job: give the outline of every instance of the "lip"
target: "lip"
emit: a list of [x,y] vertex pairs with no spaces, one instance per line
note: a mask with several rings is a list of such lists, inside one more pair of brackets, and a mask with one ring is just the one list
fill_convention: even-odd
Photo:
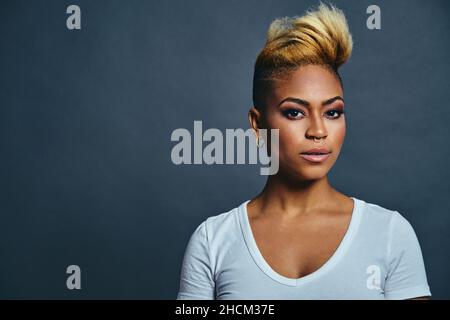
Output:
[[[319,163],[323,162],[328,159],[331,153],[332,152],[323,147],[320,148],[313,148],[304,152],[303,152],[299,155],[306,160],[315,163]],[[322,153],[317,155],[313,154],[309,154],[311,153]]]
[[300,153],[302,154],[313,153],[320,153],[327,154],[331,152],[327,149],[323,147],[319,147],[321,148],[313,148],[304,152]]
[[318,163],[322,162],[328,159],[330,155],[330,153],[326,153],[328,154],[315,155],[305,154],[300,154],[301,157],[311,162]]

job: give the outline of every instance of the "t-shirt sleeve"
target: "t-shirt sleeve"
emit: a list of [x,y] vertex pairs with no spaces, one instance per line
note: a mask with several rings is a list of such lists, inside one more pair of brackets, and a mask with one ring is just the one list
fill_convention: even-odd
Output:
[[202,299],[215,300],[215,284],[211,264],[206,226],[206,219],[198,226],[191,236],[185,251],[181,269],[179,291],[177,296],[177,300],[200,300]]
[[420,245],[418,239],[414,230],[410,223],[398,212],[394,212],[391,223],[390,234],[390,240],[388,246],[388,272],[385,284],[385,298],[397,300],[408,299],[425,296],[432,296],[428,285],[424,263]]

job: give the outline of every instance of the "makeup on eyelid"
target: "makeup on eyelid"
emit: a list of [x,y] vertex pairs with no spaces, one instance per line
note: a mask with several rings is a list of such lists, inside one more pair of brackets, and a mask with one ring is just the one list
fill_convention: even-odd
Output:
[[[287,108],[281,111],[283,114],[285,116],[289,119],[295,120],[296,119],[300,119],[306,116],[304,112],[295,108]],[[338,115],[336,116],[331,116],[328,118],[332,120],[339,119],[346,112],[341,108],[334,108],[325,112],[325,114],[332,112],[335,112],[333,113]],[[304,115],[301,117],[296,118],[299,115]],[[294,116],[293,113],[297,113]],[[288,117],[292,115],[292,118]]]

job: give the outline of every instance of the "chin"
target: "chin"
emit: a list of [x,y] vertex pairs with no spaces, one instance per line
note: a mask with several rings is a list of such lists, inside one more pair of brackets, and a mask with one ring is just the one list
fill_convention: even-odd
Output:
[[329,170],[326,170],[322,168],[323,169],[307,169],[297,173],[297,177],[301,180],[309,181],[310,180],[318,180],[323,178],[328,175]]
[[328,174],[329,170],[329,166],[319,165],[300,165],[302,166],[291,167],[293,166],[286,167],[283,170],[280,166],[280,173],[289,177],[289,179],[292,179],[296,181],[304,181],[317,180],[323,178]]

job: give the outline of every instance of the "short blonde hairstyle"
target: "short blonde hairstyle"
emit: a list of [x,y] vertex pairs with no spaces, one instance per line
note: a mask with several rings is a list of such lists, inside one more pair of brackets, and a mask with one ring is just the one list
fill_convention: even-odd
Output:
[[256,108],[264,108],[266,94],[274,80],[287,75],[301,66],[311,64],[324,66],[335,75],[343,85],[337,69],[348,60],[352,52],[353,42],[344,13],[333,5],[326,5],[321,2],[316,10],[309,9],[303,16],[283,17],[272,21],[267,32],[267,38],[265,46],[259,54],[254,67],[253,90],[253,103]]

